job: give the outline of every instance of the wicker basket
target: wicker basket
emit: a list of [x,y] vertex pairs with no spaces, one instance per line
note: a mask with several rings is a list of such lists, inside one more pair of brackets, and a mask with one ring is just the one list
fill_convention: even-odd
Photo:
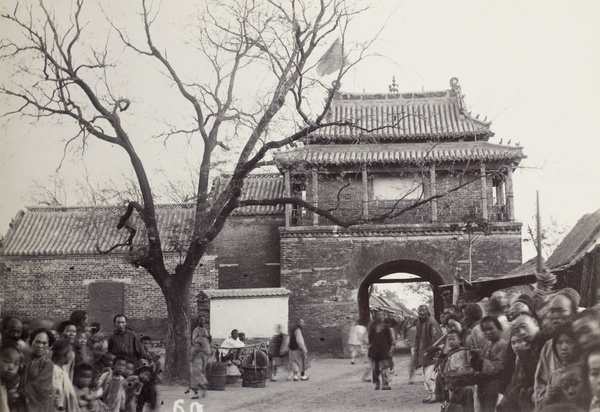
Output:
[[[445,386],[452,388],[458,388],[462,387],[471,386],[477,384],[479,379],[479,372],[475,371],[472,369],[466,369],[462,370],[454,370],[443,372],[441,373]],[[451,355],[458,352],[463,351],[467,351],[468,356],[468,349],[464,348],[459,349],[448,354],[448,355],[442,362],[440,366],[440,371],[444,371],[447,362]]]
[[220,362],[210,362],[206,364],[205,376],[208,382],[208,390],[225,390],[226,386],[227,374],[227,364]]
[[267,372],[267,368],[251,367],[243,367],[243,371],[242,376],[243,377],[242,384],[243,387],[260,388],[264,388],[266,383]]
[[236,384],[239,382],[241,376],[240,375],[234,376],[230,375],[226,377],[226,383],[227,385]]
[[449,371],[442,374],[444,381],[445,385],[449,387],[454,388],[476,385],[479,379],[479,372],[471,370],[463,370],[461,371]]

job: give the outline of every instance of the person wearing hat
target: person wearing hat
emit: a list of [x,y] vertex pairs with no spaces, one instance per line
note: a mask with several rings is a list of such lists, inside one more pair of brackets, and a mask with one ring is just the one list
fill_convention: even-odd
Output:
[[[549,301],[547,310],[549,325],[551,331],[556,331],[572,323],[578,307],[579,301],[579,295],[574,289],[566,288],[570,290],[563,289],[557,292]],[[540,357],[535,376],[534,396],[536,404],[536,408],[540,409],[542,400],[546,397],[548,381],[553,373],[563,365],[554,348],[556,347],[555,341],[559,336],[554,336],[544,344],[540,353]]]
[[521,294],[512,302],[509,308],[507,318],[510,323],[520,315],[518,314],[525,313],[536,314],[534,307],[533,300],[529,295],[525,294]]

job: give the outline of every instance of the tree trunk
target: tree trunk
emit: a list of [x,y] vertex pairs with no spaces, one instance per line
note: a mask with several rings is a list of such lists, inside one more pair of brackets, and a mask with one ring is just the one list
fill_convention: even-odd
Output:
[[190,347],[191,337],[190,306],[190,294],[192,275],[172,275],[168,287],[163,289],[163,293],[165,297],[168,315],[168,331],[164,372],[164,378],[167,383],[175,383],[188,385],[190,377]]

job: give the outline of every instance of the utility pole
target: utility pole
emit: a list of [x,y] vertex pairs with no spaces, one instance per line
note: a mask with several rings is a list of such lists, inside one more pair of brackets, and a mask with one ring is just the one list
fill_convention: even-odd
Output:
[[537,213],[536,217],[537,229],[537,250],[538,254],[537,259],[537,272],[542,274],[543,269],[543,265],[542,244],[542,240],[541,219],[540,210],[539,191],[536,191]]

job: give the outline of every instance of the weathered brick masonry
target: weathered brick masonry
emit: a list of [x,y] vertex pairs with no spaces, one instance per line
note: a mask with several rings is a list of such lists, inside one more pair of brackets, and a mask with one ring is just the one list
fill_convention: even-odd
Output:
[[[424,263],[440,275],[444,283],[451,283],[457,265],[464,273],[468,273],[468,242],[449,229],[449,225],[440,224],[436,226],[423,225],[421,233],[415,233],[415,225],[398,225],[346,230],[330,227],[297,227],[281,230],[281,286],[290,290],[290,319],[294,320],[303,317],[310,320],[306,333],[310,344],[322,351],[341,354],[341,331],[346,329],[357,314],[356,298],[358,290],[365,277],[380,265],[396,261],[416,261]],[[506,223],[496,223],[497,230],[489,236],[482,236],[473,247],[473,268],[479,277],[492,276],[507,272],[520,264],[521,249],[520,224]],[[397,271],[401,272],[403,267],[397,266]]]
[[[78,309],[90,310],[90,284],[122,284],[124,292],[124,307],[107,306],[108,313],[90,313],[90,320],[109,319],[122,310],[128,317],[130,325],[138,332],[150,334],[154,339],[164,339],[166,335],[166,306],[160,289],[151,276],[142,268],[136,268],[122,256],[111,255],[107,256],[33,258],[5,258],[0,277],[0,286],[4,300],[2,307],[2,316],[15,315],[26,321],[34,319],[43,319],[55,321],[67,319],[72,311]],[[196,270],[190,295],[192,302],[196,301],[194,297],[203,289],[217,288],[218,275],[215,256],[206,256]],[[179,261],[178,257],[167,257],[168,269],[173,269],[175,264]],[[112,332],[112,325],[103,322],[103,330]]]
[[212,244],[210,253],[219,256],[219,289],[251,288],[280,287],[279,264],[280,260],[279,239],[279,227],[284,225],[284,218],[281,214],[268,216],[231,216],[228,220],[222,231]]

